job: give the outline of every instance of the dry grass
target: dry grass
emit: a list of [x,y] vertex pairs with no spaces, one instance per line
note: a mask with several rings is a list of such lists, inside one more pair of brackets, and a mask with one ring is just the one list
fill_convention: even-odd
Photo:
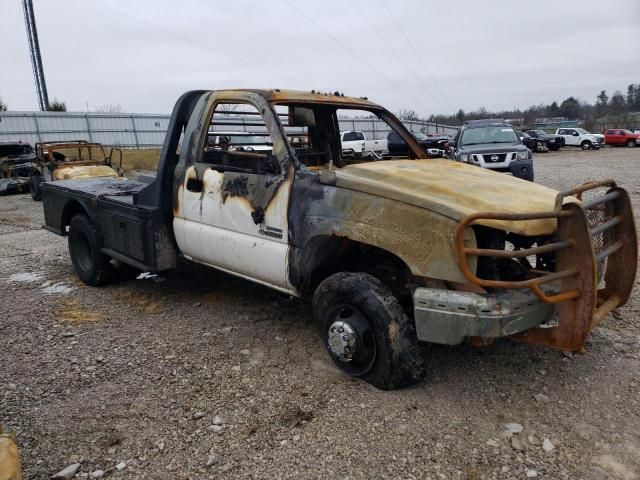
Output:
[[[126,174],[134,170],[156,170],[159,158],[160,149],[123,149],[123,168]],[[114,155],[114,159],[117,159],[117,155]]]

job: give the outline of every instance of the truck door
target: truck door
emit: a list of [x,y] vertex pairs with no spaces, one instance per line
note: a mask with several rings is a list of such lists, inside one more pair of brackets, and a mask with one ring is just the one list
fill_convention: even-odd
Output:
[[182,184],[178,191],[178,204],[174,214],[174,231],[179,248],[186,257],[236,275],[250,279],[290,293],[295,292],[288,279],[287,258],[289,245],[287,214],[290,188],[293,172],[286,172],[288,158],[286,141],[279,132],[277,119],[268,104],[260,105],[260,110],[252,103],[233,103],[217,100],[218,94],[212,98],[208,123],[199,137],[199,145],[192,147],[194,161],[186,168]]

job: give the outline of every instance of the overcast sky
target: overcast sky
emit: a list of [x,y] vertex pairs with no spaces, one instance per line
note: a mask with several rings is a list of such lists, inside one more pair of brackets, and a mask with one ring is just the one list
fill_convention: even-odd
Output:
[[[558,1],[467,0],[463,1],[377,0],[207,0],[33,0],[49,97],[65,101],[69,110],[94,110],[103,104],[118,104],[126,112],[169,112],[178,96],[186,90],[242,87],[338,90],[352,96],[366,96],[392,110],[412,109],[424,116],[485,107],[492,110],[546,103],[573,95],[592,103],[600,89],[626,91],[627,84],[640,82],[640,0],[619,0],[612,4],[601,0]],[[11,110],[37,110],[37,102],[20,0],[0,0],[0,95]]]

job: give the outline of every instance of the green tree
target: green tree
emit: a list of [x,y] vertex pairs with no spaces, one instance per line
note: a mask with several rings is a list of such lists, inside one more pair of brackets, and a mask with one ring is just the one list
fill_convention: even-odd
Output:
[[556,101],[553,101],[546,109],[546,115],[550,117],[556,117],[560,115],[560,109]]
[[610,106],[613,113],[617,114],[622,113],[625,109],[625,98],[621,91],[617,90],[612,96],[610,102]]
[[580,117],[581,109],[579,101],[575,97],[571,96],[564,100],[559,107],[560,115],[568,118],[572,120],[578,119]]
[[460,124],[463,124],[465,119],[465,113],[463,109],[459,109],[455,116],[457,120]]
[[628,85],[626,100],[626,105],[628,109],[632,109],[635,105],[635,101],[636,89],[634,84],[633,84]]
[[49,111],[66,112],[67,111],[66,102],[58,101],[55,97],[53,101],[49,103],[49,105],[47,109]]
[[605,90],[601,90],[601,91],[597,97],[596,105],[600,107],[605,107],[608,103],[609,98]]

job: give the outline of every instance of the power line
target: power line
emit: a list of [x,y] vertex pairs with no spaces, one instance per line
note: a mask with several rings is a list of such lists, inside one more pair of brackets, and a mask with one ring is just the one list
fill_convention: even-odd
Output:
[[418,104],[428,111],[428,108],[418,100],[409,95],[406,91],[401,89],[385,76],[369,62],[355,51],[352,49],[338,38],[325,29],[302,11],[299,9],[288,0],[281,0],[285,3],[292,9],[302,16],[310,23],[350,53],[350,54],[358,59],[367,66],[378,76],[384,80],[394,88],[403,94],[414,103]]
[[415,73],[411,67],[405,61],[402,57],[392,46],[386,39],[374,26],[365,14],[360,9],[357,5],[354,0],[350,0],[351,4],[369,26],[374,33],[382,40],[392,53],[394,55],[398,58],[405,68],[414,78],[440,106],[444,109],[445,108],[437,97],[432,93],[430,88],[424,84],[420,78]]
[[87,0],[89,3],[143,24],[147,26],[158,30],[187,42],[195,45],[212,52],[220,56],[249,65],[259,70],[265,71],[285,79],[302,87],[307,89],[307,86],[294,78],[275,70],[270,69],[243,57],[235,56],[220,50],[218,50],[208,45],[148,21],[103,4],[94,0]]
[[444,93],[426,65],[424,61],[411,41],[400,24],[387,5],[385,0],[381,0],[382,3],[392,19],[393,19],[401,33],[404,37],[407,42],[422,65],[422,66],[439,92],[450,107],[452,111],[455,109],[452,104]]

